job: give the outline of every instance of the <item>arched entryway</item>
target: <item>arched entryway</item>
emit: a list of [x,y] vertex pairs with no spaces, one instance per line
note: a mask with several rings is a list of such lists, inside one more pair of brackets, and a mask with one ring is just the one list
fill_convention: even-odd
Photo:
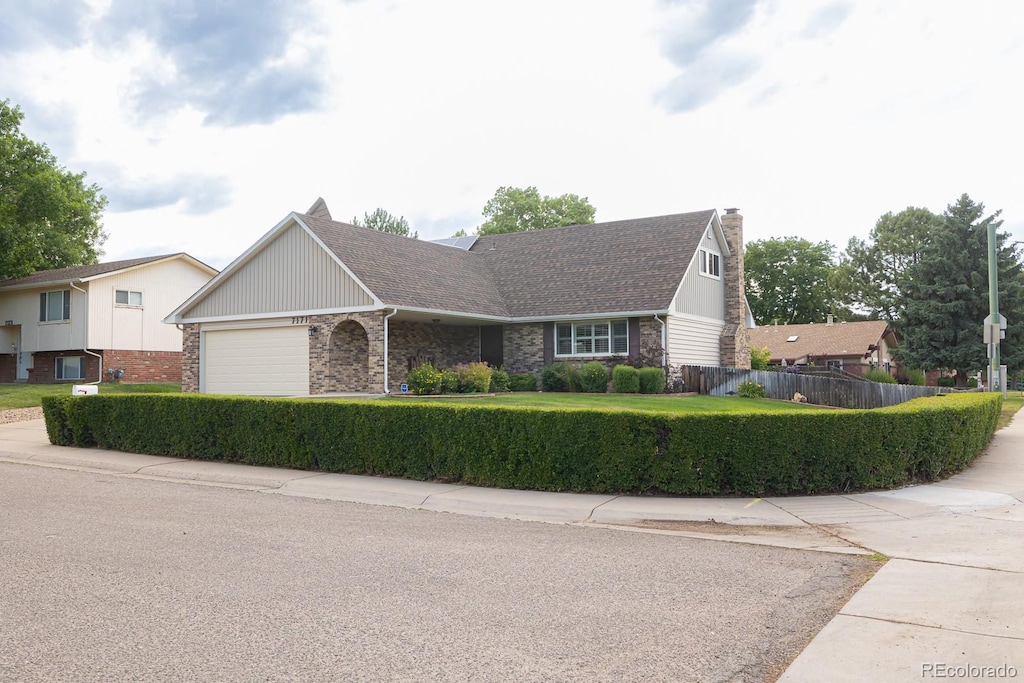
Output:
[[328,380],[326,390],[330,393],[365,392],[369,391],[369,344],[367,332],[361,324],[353,320],[338,323],[331,335],[329,345],[329,363]]

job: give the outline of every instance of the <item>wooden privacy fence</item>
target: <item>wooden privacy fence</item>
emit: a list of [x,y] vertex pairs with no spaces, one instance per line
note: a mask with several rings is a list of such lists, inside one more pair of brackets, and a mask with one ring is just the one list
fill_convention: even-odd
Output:
[[706,366],[682,366],[678,368],[685,385],[685,390],[708,395],[728,395],[736,393],[741,383],[751,381],[761,384],[769,398],[791,400],[796,392],[804,395],[811,404],[848,408],[879,408],[898,404],[919,397],[951,392],[947,388],[878,383],[870,381],[817,376],[786,372],[759,371],[734,368]]

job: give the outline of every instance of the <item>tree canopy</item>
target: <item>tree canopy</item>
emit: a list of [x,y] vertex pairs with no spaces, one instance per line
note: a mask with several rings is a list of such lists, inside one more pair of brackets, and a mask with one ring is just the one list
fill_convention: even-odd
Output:
[[830,282],[830,277],[834,267],[833,259],[834,247],[828,242],[813,243],[803,238],[787,237],[754,241],[746,245],[744,258],[745,284],[752,313],[758,325],[824,322],[828,314],[838,313],[842,315]]
[[395,217],[391,214],[382,208],[377,208],[371,213],[364,213],[364,218],[353,217],[352,224],[361,227],[366,227],[380,231],[418,239],[418,232],[413,232],[410,227],[404,216]]
[[582,198],[574,194],[565,194],[557,197],[541,196],[536,187],[521,188],[507,187],[500,187],[495,194],[486,204],[482,213],[486,220],[477,231],[480,236],[543,229],[569,225],[594,223],[596,209],[591,205],[586,197]]
[[942,227],[944,218],[924,208],[909,207],[898,213],[889,212],[878,219],[867,240],[851,238],[837,266],[833,280],[839,298],[876,318],[892,321],[897,319],[903,304],[903,293],[906,287],[909,269],[921,260],[925,246],[931,242],[933,234]]
[[0,279],[22,277],[37,271],[94,263],[102,253],[100,248],[106,238],[100,221],[106,201],[98,185],[85,185],[85,173],[72,173],[61,166],[45,144],[33,142],[19,130],[24,116],[19,108],[10,104],[9,100],[1,100],[0,105]]
[[[1000,211],[984,217],[984,206],[964,194],[946,209],[941,221],[920,253],[920,259],[907,269],[904,285],[904,300],[898,327],[902,338],[897,353],[898,359],[906,365],[928,369],[942,368],[956,370],[958,385],[964,384],[967,374],[985,367],[988,363],[982,328],[983,320],[989,313],[987,236],[989,225],[1001,226]],[[1010,323],[1005,340],[1001,344],[1002,361],[1012,368],[1019,368],[1023,360],[1021,342],[1024,337],[1024,326],[1019,316],[1024,315],[1024,279],[1015,249],[1007,243],[1007,234],[997,232],[997,253],[1000,312]]]

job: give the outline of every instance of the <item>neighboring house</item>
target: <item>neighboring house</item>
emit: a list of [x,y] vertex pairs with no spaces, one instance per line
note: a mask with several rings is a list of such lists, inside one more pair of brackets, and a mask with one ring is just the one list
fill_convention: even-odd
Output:
[[216,275],[217,271],[188,255],[181,253],[37,272],[24,278],[0,280],[0,382],[28,381],[35,384],[68,381],[91,382],[112,379],[111,370],[123,370],[123,381],[180,381],[182,337],[180,329],[162,323],[162,319],[184,299]]
[[896,346],[896,339],[892,329],[886,321],[866,321],[833,323],[830,318],[826,323],[766,326],[748,330],[751,348],[768,348],[772,364],[829,366],[838,368],[853,374],[861,375],[870,368],[877,368],[895,374],[895,365],[889,352]]
[[600,361],[610,366],[642,353],[673,364],[749,366],[742,268],[742,217],[732,208],[720,219],[716,210],[457,240],[448,246],[335,222],[320,198],[306,214],[291,213],[165,320],[184,326],[183,390],[211,393],[277,395],[399,391],[411,368],[427,360],[442,368],[481,360],[515,373],[539,373],[543,366],[557,360]]

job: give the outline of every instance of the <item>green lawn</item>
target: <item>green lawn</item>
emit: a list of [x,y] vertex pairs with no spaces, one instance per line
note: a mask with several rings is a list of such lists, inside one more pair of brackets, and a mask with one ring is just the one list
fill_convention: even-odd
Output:
[[378,400],[398,402],[440,403],[468,405],[518,406],[522,407],[555,409],[564,408],[607,410],[630,410],[661,413],[726,412],[748,413],[753,412],[767,413],[800,410],[833,410],[828,408],[788,402],[730,397],[659,395],[549,393],[522,392],[478,397],[443,396],[429,397],[389,397]]
[[1007,426],[1012,418],[1024,405],[1024,392],[1016,392],[1009,392],[1007,398],[1003,403],[997,429],[1001,429]]
[[[49,395],[70,395],[72,384],[0,384],[0,410],[40,406],[42,397]],[[177,393],[181,391],[180,383],[155,383],[123,384],[101,384],[99,392],[104,394],[143,393]]]

